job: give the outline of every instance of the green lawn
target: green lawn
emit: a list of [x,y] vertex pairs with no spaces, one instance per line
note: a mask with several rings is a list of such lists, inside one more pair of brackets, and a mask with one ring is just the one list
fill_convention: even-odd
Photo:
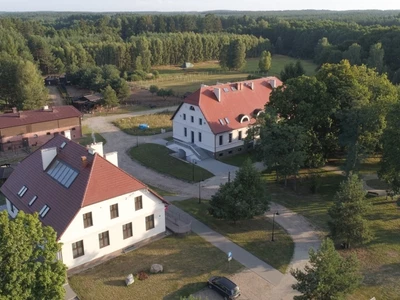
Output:
[[[386,200],[386,196],[381,198],[371,198],[367,200],[372,202],[372,208],[366,217],[370,220],[370,226],[374,234],[374,239],[369,243],[360,247],[348,250],[339,250],[343,255],[347,255],[352,252],[357,255],[361,263],[361,268],[364,278],[362,286],[347,298],[352,300],[365,299],[369,299],[374,296],[380,299],[397,299],[400,294],[400,286],[398,282],[400,275],[400,240],[399,236],[400,220],[400,210],[394,201]],[[327,233],[329,232],[327,223],[329,219],[328,212],[329,207],[333,204],[333,197],[340,183],[345,177],[329,172],[321,172],[320,185],[317,194],[311,194],[309,190],[311,178],[301,180],[299,190],[296,194],[289,188],[284,189],[282,184],[277,184],[273,182],[273,176],[269,175],[264,175],[268,183],[269,188],[272,193],[272,200],[281,204],[303,215],[309,219],[311,223],[317,226]],[[363,164],[360,170],[364,173],[373,173],[376,168],[376,162],[372,160]]]
[[[128,134],[138,136],[152,135],[156,134],[161,133],[161,129],[165,129],[167,131],[172,131],[172,121],[170,120],[174,112],[165,111],[167,112],[164,112],[148,115],[137,116],[133,117],[118,119],[112,123]],[[139,124],[148,124],[150,128],[146,129],[139,129]]]
[[174,196],[177,194],[175,193],[161,189],[152,185],[147,184],[148,187],[153,190],[157,193],[162,196]]
[[[182,238],[170,236],[118,257],[74,276],[69,279],[72,288],[82,300],[133,299],[178,299],[189,295],[205,287],[208,278],[215,275],[228,276],[240,270],[244,267],[234,260],[228,265],[226,254],[195,234],[192,234]],[[131,273],[135,275],[144,270],[149,274],[149,278],[140,282],[135,276],[135,282],[127,288],[124,282],[125,277]],[[149,273],[150,266],[155,263],[163,264],[164,269],[163,273],[153,275]]]
[[106,140],[103,137],[103,136],[98,133],[91,130],[88,126],[84,125],[83,127],[82,125],[82,133],[83,137],[79,139],[79,144],[84,145],[82,146],[91,145],[89,144],[93,143],[93,138],[92,136],[94,132],[96,142],[103,142],[103,145],[106,144]]
[[173,204],[179,207],[187,212],[216,231],[220,233],[248,251],[269,264],[283,273],[285,272],[292,257],[294,249],[294,245],[292,240],[288,234],[275,223],[275,242],[271,242],[272,224],[265,216],[257,217],[251,220],[245,220],[238,222],[235,226],[233,223],[216,219],[208,214],[209,200],[202,200],[201,204],[198,203],[198,199],[190,199],[182,201],[175,201]]
[[[181,95],[187,92],[192,92],[198,89],[201,84],[213,85],[217,82],[232,82],[245,80],[249,74],[258,75],[258,58],[250,58],[242,71],[229,71],[221,70],[218,61],[214,61],[198,63],[192,68],[185,71],[178,67],[174,66],[162,66],[154,68],[160,72],[160,78],[155,80],[140,82],[141,85],[148,87],[151,85],[156,85],[160,88],[173,89],[176,94]],[[291,57],[280,55],[274,55],[272,58],[272,65],[268,75],[271,76],[279,76],[285,65],[297,61],[297,59]],[[312,61],[301,60],[307,76],[315,75],[317,65],[311,62]]]
[[212,173],[198,166],[180,160],[171,156],[172,151],[161,145],[148,143],[150,144],[143,144],[138,147],[134,147],[129,150],[129,154],[131,158],[136,160],[145,166],[161,173],[183,180],[191,182],[198,182],[214,176]]
[[254,152],[244,152],[246,153],[242,153],[227,157],[220,159],[221,162],[239,167],[241,167],[246,159],[249,159],[254,163],[258,161],[255,154],[257,154]]

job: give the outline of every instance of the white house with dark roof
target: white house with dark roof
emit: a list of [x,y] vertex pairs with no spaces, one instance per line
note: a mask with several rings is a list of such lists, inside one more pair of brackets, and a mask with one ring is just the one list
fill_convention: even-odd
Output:
[[20,209],[27,213],[38,213],[42,223],[53,227],[57,233],[58,241],[63,244],[59,258],[71,269],[118,254],[125,250],[130,249],[149,240],[165,234],[166,227],[165,218],[165,210],[168,203],[144,184],[118,167],[118,159],[116,153],[103,154],[102,142],[86,148],[62,136],[58,135],[27,157],[18,165],[2,187],[1,191],[6,198],[7,209],[10,216],[15,217]]
[[173,124],[173,137],[175,142],[172,148],[181,153],[181,157],[185,156],[188,161],[194,162],[202,159],[204,154],[218,158],[224,156],[231,155],[245,150],[244,139],[246,138],[248,129],[256,122],[257,116],[264,111],[265,106],[269,101],[270,95],[273,89],[283,84],[277,77],[267,77],[248,81],[207,86],[204,85],[198,90],[186,98],[182,104],[177,109],[172,118]]

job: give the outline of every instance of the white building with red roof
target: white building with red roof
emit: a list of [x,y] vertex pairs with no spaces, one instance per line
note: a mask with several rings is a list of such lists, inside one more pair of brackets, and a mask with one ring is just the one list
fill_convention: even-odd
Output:
[[94,144],[86,148],[62,136],[58,135],[30,155],[21,162],[0,189],[6,198],[7,209],[10,216],[15,217],[20,209],[28,214],[37,212],[43,224],[53,227],[57,233],[58,241],[63,244],[59,258],[71,269],[98,260],[110,257],[159,236],[164,235],[166,230],[165,217],[165,208],[168,203],[144,184],[118,167],[117,152],[104,154],[102,143]]
[[173,122],[173,136],[175,143],[175,150],[179,150],[189,162],[197,161],[202,159],[202,152],[216,158],[234,154],[245,150],[244,139],[246,138],[248,129],[253,126],[256,121],[257,116],[264,111],[265,106],[269,101],[270,95],[273,89],[283,84],[277,77],[266,77],[263,78],[233,83],[221,84],[210,86],[203,86],[198,90],[186,98],[183,103],[179,106],[172,118]]

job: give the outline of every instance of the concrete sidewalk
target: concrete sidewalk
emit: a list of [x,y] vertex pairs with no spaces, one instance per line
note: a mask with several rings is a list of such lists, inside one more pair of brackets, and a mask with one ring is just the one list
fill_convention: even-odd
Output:
[[186,215],[192,222],[192,231],[200,236],[218,248],[226,253],[231,252],[234,259],[265,280],[269,282],[274,285],[278,285],[282,279],[284,275],[280,272],[261,260],[231,241],[220,234],[214,231],[207,226],[197,220],[179,208],[175,207],[175,209],[180,213]]

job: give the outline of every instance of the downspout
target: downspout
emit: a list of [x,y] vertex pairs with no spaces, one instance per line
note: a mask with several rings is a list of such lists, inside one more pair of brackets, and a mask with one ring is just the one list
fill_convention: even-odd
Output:
[[216,159],[216,135],[214,135],[214,159]]

